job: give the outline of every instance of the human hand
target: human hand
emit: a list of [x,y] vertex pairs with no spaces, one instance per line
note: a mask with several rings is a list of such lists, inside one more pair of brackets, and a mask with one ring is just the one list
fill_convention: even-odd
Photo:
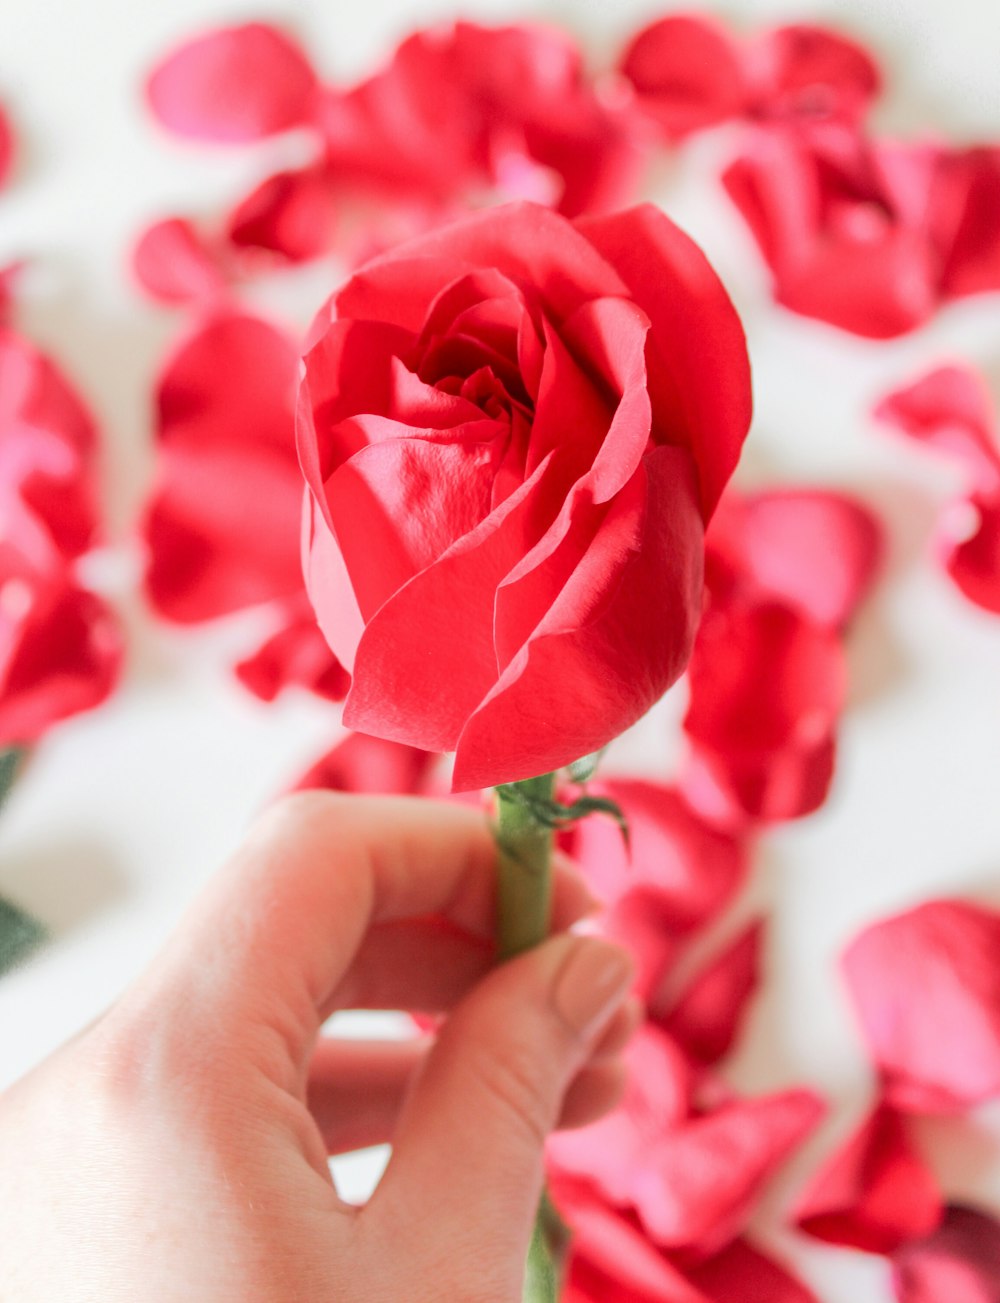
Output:
[[[481,814],[450,804],[314,793],[288,798],[265,815],[240,851],[200,898],[161,955],[110,1011],[0,1097],[0,1303],[337,1303],[429,1303],[434,1300],[516,1303],[541,1182],[543,1140],[556,1122],[577,1126],[598,1116],[618,1097],[623,1069],[618,1055],[639,1015],[626,996],[631,974],[626,952],[594,938],[557,934],[533,951],[493,968],[491,944],[495,847]],[[340,1008],[389,1008],[448,1013],[436,1038],[383,1044],[317,1039],[323,1020]],[[357,1209],[337,1197],[326,1156],[392,1138],[393,1157],[369,1204]],[[566,928],[590,906],[583,884],[562,864],[556,869],[554,927]]]

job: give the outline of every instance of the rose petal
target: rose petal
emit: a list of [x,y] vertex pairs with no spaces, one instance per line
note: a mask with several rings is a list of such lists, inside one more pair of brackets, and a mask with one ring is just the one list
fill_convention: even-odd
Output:
[[668,140],[677,140],[742,113],[747,95],[740,48],[720,22],[697,15],[671,15],[646,26],[633,38],[621,57],[621,71],[634,87],[643,110],[654,121]]
[[[293,443],[293,396],[298,354],[293,341],[263,320],[231,312],[199,324],[168,361],[157,384],[158,472],[146,513],[144,531],[150,554],[146,583],[151,602],[168,618],[186,622],[210,619],[253,604],[298,593],[302,589],[299,549],[302,485]],[[264,511],[247,512],[247,503],[266,503]]]
[[[661,1024],[695,1061],[706,1064],[715,1064],[729,1052],[739,1032],[748,1002],[758,985],[763,919],[754,921],[697,973],[668,1012],[660,1015]],[[655,1016],[658,1010],[655,1004],[650,1007]]]
[[942,536],[945,565],[953,580],[966,597],[984,609],[996,613],[1000,613],[1000,491],[990,496],[975,495],[963,506],[973,515],[975,526],[972,534],[956,542],[950,538],[946,520]]
[[1000,234],[997,229],[996,214],[1000,205],[1000,147],[984,146],[949,152],[942,158],[938,185],[945,193],[935,201],[942,207],[946,205],[956,211],[956,220],[946,242],[946,259],[942,274],[942,288],[946,297],[956,297],[1000,289]]
[[307,688],[319,696],[332,701],[340,701],[346,696],[350,683],[350,676],[333,655],[318,626],[315,615],[304,596],[301,600],[287,605],[281,611],[282,623],[255,653],[235,665],[235,673],[244,686],[264,701],[273,701],[287,686],[294,685]]
[[881,91],[881,72],[865,49],[839,32],[809,24],[789,24],[766,30],[748,45],[745,57],[750,85],[751,111],[757,116],[773,118],[832,118],[854,122],[862,117]]
[[13,131],[6,113],[0,107],[0,187],[7,182],[11,171],[15,155],[15,144]]
[[159,63],[148,79],[146,90],[150,108],[165,128],[184,137],[221,143],[241,143],[255,141],[308,122],[312,113],[317,86],[316,75],[303,51],[284,32],[263,23],[248,24],[219,29],[184,43]]
[[691,1281],[714,1303],[819,1303],[815,1295],[783,1266],[744,1240],[736,1240],[707,1262],[689,1271]]
[[224,273],[220,254],[201,236],[190,222],[180,217],[155,222],[143,232],[132,253],[132,269],[140,285],[153,298],[169,303],[197,303],[214,298],[225,290],[227,277]]
[[[723,286],[698,247],[658,209],[646,204],[609,217],[581,219],[576,225],[623,278],[632,297],[651,321],[647,358],[656,439],[687,446],[697,467],[703,516],[707,522],[738,459],[751,417],[749,366],[743,329]],[[648,275],[650,265],[659,268],[655,278]],[[702,437],[705,429],[712,429],[712,439]]]
[[233,209],[226,222],[227,235],[232,244],[238,248],[263,250],[278,255],[292,263],[304,262],[323,255],[333,246],[340,206],[331,175],[325,166],[318,165],[294,171],[282,171],[267,177]]
[[903,1119],[892,1109],[878,1105],[857,1131],[822,1165],[799,1198],[793,1216],[795,1224],[807,1234],[824,1241],[879,1254],[891,1254],[909,1241],[929,1234],[941,1220],[941,1196],[934,1177],[912,1145]]
[[873,1061],[882,1074],[886,1103],[905,1112],[957,1113],[1000,1095],[1000,914],[961,900],[934,900],[865,928],[843,954],[843,970]]
[[346,737],[311,767],[295,784],[295,790],[319,789],[392,795],[411,795],[425,792],[428,788],[431,772],[438,759],[437,754],[354,732]]
[[924,1239],[904,1245],[894,1256],[892,1285],[897,1303],[993,1303],[1000,1301],[1000,1223],[991,1215],[973,1208],[955,1204],[948,1208],[941,1226]]
[[746,495],[726,494],[706,537],[706,578],[714,596],[723,598],[738,592],[786,603],[803,611],[819,624],[836,630],[848,621],[874,579],[883,552],[883,533],[878,519],[861,502],[845,494],[817,489],[791,488]]

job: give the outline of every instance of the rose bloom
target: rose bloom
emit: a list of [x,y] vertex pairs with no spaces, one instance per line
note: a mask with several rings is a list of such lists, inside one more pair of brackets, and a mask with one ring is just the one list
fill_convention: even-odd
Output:
[[307,586],[324,633],[353,678],[343,717],[350,728],[433,751],[456,751],[455,791],[517,780],[558,768],[601,747],[643,715],[685,667],[701,609],[704,527],[738,458],[750,417],[749,368],[742,328],[725,291],[698,248],[658,210],[648,205],[606,217],[568,220],[530,203],[488,211],[402,246],[361,268],[322,310],[310,336],[297,415],[299,454],[308,484],[303,543]]

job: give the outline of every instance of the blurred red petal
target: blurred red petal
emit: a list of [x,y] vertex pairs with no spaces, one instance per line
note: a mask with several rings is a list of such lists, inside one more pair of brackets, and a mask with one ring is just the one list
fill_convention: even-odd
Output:
[[848,621],[874,579],[883,551],[883,530],[876,516],[858,500],[840,492],[792,487],[745,495],[729,493],[723,499],[706,537],[706,580],[713,595],[724,597],[740,591],[789,604],[803,611],[820,625],[838,629]]
[[[661,1018],[661,1024],[694,1061],[713,1065],[729,1052],[740,1029],[747,1007],[759,981],[760,953],[764,927],[763,920],[755,920],[700,970],[681,993],[675,1004]],[[650,1010],[657,1013],[655,1003]]]
[[213,298],[226,288],[226,280],[219,255],[188,220],[180,218],[171,218],[154,222],[142,233],[132,253],[132,269],[139,284],[152,298],[169,303],[199,303]]
[[349,735],[312,766],[295,784],[295,790],[315,789],[393,795],[409,795],[425,792],[433,769],[439,758],[437,754],[357,733]]
[[633,39],[621,57],[621,71],[634,88],[643,109],[668,139],[676,140],[742,113],[747,96],[740,47],[722,24],[711,18],[691,14],[666,16],[644,28]]
[[713,1303],[819,1303],[815,1295],[783,1266],[744,1240],[736,1240],[711,1259],[690,1271],[689,1278]]
[[158,64],[146,83],[150,107],[163,126],[180,136],[221,143],[240,143],[258,140],[310,121],[318,84],[314,72],[302,49],[280,30],[260,22],[216,30],[182,44]]
[[801,1195],[792,1216],[796,1225],[804,1232],[823,1241],[884,1255],[893,1253],[910,1240],[927,1235],[937,1226],[942,1214],[941,1197],[935,1178],[912,1145],[904,1120],[894,1110],[880,1105],[834,1154],[817,1171]]
[[948,1208],[942,1225],[924,1239],[914,1241],[902,1247],[893,1258],[892,1284],[897,1303],[1000,1303],[1000,1224],[994,1216],[971,1207],[953,1205]]
[[946,154],[941,163],[939,185],[945,192],[941,202],[952,208],[954,224],[946,243],[946,255],[942,278],[943,293],[950,298],[1000,289],[1000,233],[996,216],[1000,208],[1000,146],[979,146]]
[[768,29],[749,43],[746,55],[751,90],[751,112],[760,117],[817,119],[826,118],[855,121],[862,117],[881,90],[881,74],[873,59],[865,49],[839,32],[809,24],[791,24]]
[[296,171],[279,172],[267,178],[236,206],[227,221],[228,238],[236,247],[258,249],[275,254],[293,263],[306,261],[321,256],[331,249],[336,228],[339,207],[331,175],[324,166],[314,166]]
[[843,971],[873,1061],[883,1075],[885,1102],[905,1112],[958,1113],[1000,1095],[1000,914],[961,900],[934,900],[865,928],[843,954]]
[[311,607],[303,595],[301,601],[282,607],[282,623],[254,654],[241,661],[235,668],[236,675],[247,688],[262,700],[271,701],[289,685],[303,687],[328,700],[341,701],[347,694],[351,677],[335,658],[320,630]]
[[945,565],[953,580],[967,598],[986,610],[1000,614],[1000,492],[990,496],[974,495],[964,506],[965,524],[970,514],[973,521],[973,533],[966,535],[963,531],[958,542],[947,537],[948,521],[946,517],[942,531],[942,540],[945,550]]
[[0,108],[0,187],[5,183],[12,168],[15,154],[15,144],[13,132],[8,118],[2,108]]
[[163,615],[182,622],[206,620],[264,601],[296,595],[302,591],[299,539],[303,487],[294,447],[293,409],[299,350],[293,340],[262,319],[226,312],[199,324],[168,359],[157,385],[157,471],[143,526],[150,555],[146,581],[150,599]]

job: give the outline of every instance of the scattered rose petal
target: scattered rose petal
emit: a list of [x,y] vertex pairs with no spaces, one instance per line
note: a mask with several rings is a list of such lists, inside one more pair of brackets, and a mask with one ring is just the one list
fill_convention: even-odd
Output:
[[302,50],[284,33],[260,22],[219,29],[184,43],[159,63],[147,81],[149,105],[163,126],[182,137],[221,143],[243,143],[261,139],[310,121],[317,89],[316,75]]
[[293,263],[307,261],[326,253],[333,244],[339,209],[339,205],[332,175],[325,166],[317,165],[294,171],[279,172],[267,178],[236,206],[227,221],[228,238],[235,246],[245,249],[258,249],[277,255]]
[[747,926],[694,977],[665,1014],[659,1014],[656,1003],[651,1003],[651,1012],[659,1018],[664,1028],[694,1061],[705,1064],[715,1064],[729,1052],[740,1030],[749,1000],[756,989],[759,979],[760,955],[764,924],[759,918]]
[[282,604],[277,611],[281,624],[254,654],[236,665],[235,672],[243,685],[264,701],[272,701],[287,687],[293,685],[306,688],[319,696],[332,701],[342,701],[349,688],[349,676],[333,655],[319,629],[313,612],[304,594],[297,600]]
[[849,1139],[818,1170],[801,1196],[793,1214],[794,1223],[807,1234],[824,1241],[883,1255],[892,1253],[909,1241],[930,1234],[942,1216],[941,1196],[934,1176],[915,1150],[901,1115],[880,1104]]
[[942,292],[948,299],[1000,289],[1000,232],[996,218],[1000,202],[1000,146],[977,146],[946,153],[940,163],[938,185],[941,195],[936,211],[951,225],[941,232],[942,243],[947,252],[942,274]]
[[218,296],[225,290],[227,279],[222,268],[220,255],[189,221],[181,218],[168,218],[153,223],[140,236],[132,255],[132,269],[139,284],[152,298],[168,303],[200,303]]
[[833,119],[855,123],[863,117],[881,90],[881,74],[870,53],[840,32],[810,24],[790,24],[763,31],[747,44],[745,58],[746,76],[750,85],[749,112],[751,116],[774,119]]
[[865,928],[843,955],[843,971],[873,1061],[882,1075],[885,1101],[891,1106],[909,1112],[957,1113],[1000,1095],[1000,914],[969,902],[942,899],[928,902]]
[[1000,1303],[1000,1224],[994,1216],[974,1208],[955,1204],[948,1208],[941,1226],[925,1238],[911,1242],[900,1249],[893,1258],[892,1286],[897,1303]]
[[0,186],[6,183],[11,172],[15,154],[15,148],[14,135],[8,117],[0,106]]
[[299,543],[302,485],[293,443],[293,402],[298,360],[296,342],[265,321],[236,312],[224,312],[198,324],[169,358],[157,385],[157,469],[143,527],[150,554],[146,588],[158,612],[180,622],[202,621],[272,599],[296,596],[302,589]]
[[810,488],[785,488],[744,495],[728,492],[712,522],[706,540],[706,581],[714,598],[726,599],[741,594],[782,602],[800,609],[819,625],[839,630],[846,624],[873,582],[883,552],[883,532],[875,515],[857,499],[839,492]]
[[782,1265],[744,1240],[736,1240],[712,1258],[689,1272],[690,1280],[714,1303],[819,1303],[815,1295]]
[[439,758],[436,754],[354,732],[341,741],[305,773],[295,785],[296,790],[314,789],[395,795],[422,794],[429,789],[432,772]]

